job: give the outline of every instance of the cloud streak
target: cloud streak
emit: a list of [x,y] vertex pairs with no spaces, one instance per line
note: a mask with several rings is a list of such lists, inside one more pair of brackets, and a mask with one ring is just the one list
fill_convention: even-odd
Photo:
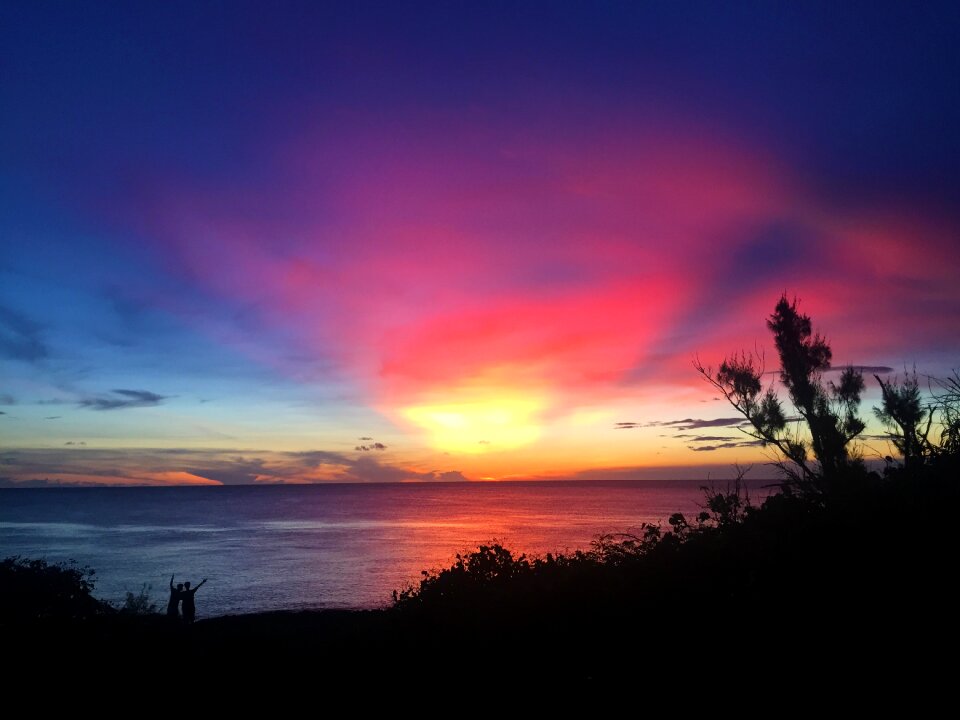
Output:
[[696,452],[710,452],[727,449],[760,447],[764,444],[759,441],[732,441],[709,445],[698,445],[689,447],[690,450]]
[[157,406],[170,397],[144,390],[115,389],[110,394],[86,398],[81,400],[77,403],[80,407],[100,411],[117,410],[133,408]]
[[726,417],[728,418],[700,419],[687,418],[679,420],[657,421],[645,424],[645,427],[662,427],[673,428],[683,431],[698,429],[720,427],[739,427],[745,425],[746,422],[743,417]]
[[457,482],[469,480],[461,471],[412,467],[364,454],[359,456],[335,451],[318,450],[289,452],[175,448],[107,449],[85,446],[84,442],[68,441],[65,448],[7,450],[0,453],[0,468],[12,485],[29,484],[41,478],[44,484],[122,485],[273,484],[412,482]]

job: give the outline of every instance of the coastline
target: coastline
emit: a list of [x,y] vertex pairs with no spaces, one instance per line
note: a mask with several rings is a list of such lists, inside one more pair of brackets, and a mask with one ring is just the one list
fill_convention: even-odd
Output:
[[609,538],[589,553],[531,559],[498,545],[481,546],[442,570],[426,573],[418,586],[396,596],[393,606],[378,610],[272,611],[205,618],[190,627],[158,615],[95,611],[39,618],[27,612],[0,614],[0,628],[11,653],[31,667],[42,667],[56,657],[81,657],[92,666],[116,668],[118,675],[143,670],[136,658],[148,659],[151,667],[175,666],[187,655],[197,666],[238,673],[255,672],[279,676],[311,669],[326,678],[378,677],[422,682],[424,678],[516,678],[594,682],[664,679],[700,667],[732,677],[745,672],[809,673],[908,673],[940,663],[928,677],[940,678],[948,664],[939,660],[960,641],[952,584],[958,538],[950,522],[933,521],[960,503],[960,486],[951,467],[936,475],[853,479],[827,495],[775,495],[753,510],[734,503],[737,494],[716,494],[704,519],[670,516],[668,532],[649,525],[644,534]]

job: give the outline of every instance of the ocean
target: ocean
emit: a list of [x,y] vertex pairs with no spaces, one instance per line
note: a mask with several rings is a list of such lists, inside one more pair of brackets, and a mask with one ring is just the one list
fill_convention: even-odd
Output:
[[197,596],[198,617],[281,609],[336,608],[376,608],[390,604],[391,591],[417,581],[421,570],[449,566],[456,554],[496,539],[517,553],[538,554],[587,548],[598,533],[635,530],[644,522],[664,521],[676,510],[694,516],[703,498],[699,481],[536,482],[132,488],[0,489],[0,557],[15,555],[52,561],[76,560],[97,570],[95,596],[115,602],[149,584],[152,599],[165,609],[171,573],[177,581],[209,579]]

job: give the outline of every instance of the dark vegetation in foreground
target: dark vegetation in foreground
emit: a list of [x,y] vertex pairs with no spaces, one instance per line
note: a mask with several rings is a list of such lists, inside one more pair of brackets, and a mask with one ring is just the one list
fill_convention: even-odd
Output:
[[955,468],[918,475],[895,473],[884,479],[864,477],[831,494],[815,498],[795,493],[775,494],[756,509],[738,503],[736,490],[711,494],[706,516],[691,522],[674,515],[667,530],[648,525],[638,536],[600,537],[589,551],[530,560],[494,543],[462,556],[453,567],[426,575],[417,587],[400,592],[393,607],[380,611],[283,612],[214,618],[186,628],[158,614],[124,613],[91,599],[86,579],[51,603],[23,602],[16,588],[23,571],[3,562],[0,634],[22,668],[48,667],[53,658],[71,658],[71,673],[85,670],[143,674],[145,662],[158,670],[188,653],[194,666],[268,673],[285,668],[323,672],[323,676],[458,677],[469,671],[517,674],[517,678],[560,676],[571,678],[667,675],[695,662],[711,675],[765,671],[808,673],[830,667],[894,673],[925,672],[930,683],[953,666],[935,659],[952,655],[960,637],[956,593],[958,535],[953,516],[960,504]]
[[495,543],[458,557],[452,568],[425,573],[418,584],[396,592],[393,607],[382,611],[278,613],[216,618],[185,628],[151,612],[144,594],[129,597],[123,609],[106,607],[91,597],[92,576],[77,568],[9,559],[0,564],[0,625],[19,658],[84,647],[85,653],[113,659],[148,649],[159,663],[189,654],[193,661],[249,670],[312,669],[330,676],[437,677],[508,678],[630,678],[640,683],[695,667],[712,674],[771,673],[787,682],[835,671],[923,677],[930,688],[949,680],[950,658],[960,637],[955,588],[960,544],[954,516],[960,508],[960,377],[934,382],[923,396],[916,375],[882,381],[883,405],[876,410],[900,459],[888,458],[884,473],[868,472],[855,441],[865,426],[857,414],[864,382],[855,369],[844,370],[834,384],[821,380],[830,363],[830,347],[811,331],[810,320],[783,297],[769,321],[781,360],[780,382],[794,405],[790,417],[773,391],[762,387],[765,371],[756,358],[743,354],[724,362],[716,373],[698,364],[698,370],[744,415],[747,432],[773,452],[782,477],[779,490],[758,506],[752,505],[740,477],[723,489],[706,489],[702,509],[695,516],[671,515],[666,525],[645,525],[636,533],[598,537],[588,551],[529,559]]

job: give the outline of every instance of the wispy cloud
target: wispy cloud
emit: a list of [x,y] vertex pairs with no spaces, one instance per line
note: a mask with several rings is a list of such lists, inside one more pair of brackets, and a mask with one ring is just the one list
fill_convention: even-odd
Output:
[[759,441],[730,441],[712,445],[705,445],[689,446],[689,449],[695,452],[710,452],[725,449],[756,447],[761,446],[763,443]]
[[683,433],[678,433],[672,437],[682,438],[689,442],[694,442],[698,443],[703,442],[725,442],[733,440],[730,436],[710,435],[691,435]]
[[144,390],[114,389],[111,394],[87,398],[80,400],[78,406],[95,410],[114,410],[130,408],[155,406],[160,404],[170,397]]
[[638,422],[619,422],[615,423],[615,429],[629,429],[657,427],[677,431],[660,437],[677,437],[693,443],[714,442],[720,442],[722,445],[691,448],[699,451],[721,449],[728,447],[739,447],[744,445],[730,443],[740,443],[732,437],[716,435],[689,435],[682,431],[710,428],[740,428],[747,424],[742,417],[736,418],[698,419],[690,418],[642,423]]
[[439,471],[435,470],[423,471],[381,462],[377,459],[369,456],[362,456],[342,466],[334,477],[337,481],[347,482],[411,482],[464,481],[469,480],[460,471]]
[[668,420],[646,423],[645,427],[662,427],[673,428],[677,430],[698,430],[702,428],[715,427],[739,427],[747,422],[741,417],[735,417],[733,418],[715,418],[711,420],[702,420],[698,418],[685,418],[682,420]]
[[292,452],[175,448],[106,449],[86,446],[83,441],[69,441],[61,448],[7,450],[0,453],[0,467],[11,483],[20,486],[40,478],[50,484],[140,485],[201,484],[294,484],[336,482],[368,483],[375,482],[448,482],[469,480],[464,474],[457,470],[415,468],[387,461],[380,456],[321,450]]

